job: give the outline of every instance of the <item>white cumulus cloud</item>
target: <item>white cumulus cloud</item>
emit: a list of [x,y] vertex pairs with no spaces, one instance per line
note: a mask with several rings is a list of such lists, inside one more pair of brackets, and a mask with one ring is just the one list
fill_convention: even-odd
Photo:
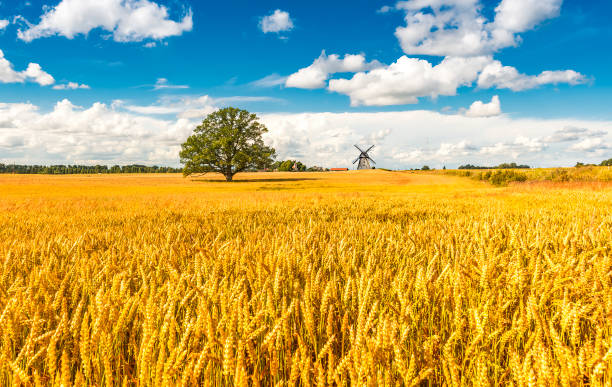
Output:
[[565,128],[557,130],[551,135],[546,137],[545,141],[553,143],[568,142],[573,142],[583,140],[590,138],[599,138],[604,137],[608,134],[608,130],[591,130],[586,128],[570,126],[563,127]]
[[37,83],[43,86],[47,86],[53,84],[55,81],[51,75],[43,70],[39,64],[35,63],[30,63],[26,69],[27,70],[19,71],[14,70],[13,64],[5,58],[2,50],[0,50],[0,83],[23,83],[27,81]]
[[587,80],[584,75],[572,70],[556,71],[544,71],[538,75],[527,75],[519,73],[517,69],[511,66],[503,66],[500,61],[495,60],[486,66],[483,70],[478,79],[478,86],[482,88],[488,88],[509,89],[515,91],[521,91],[536,88],[543,85],[565,83],[571,85],[584,84]]
[[377,61],[367,62],[363,54],[353,55],[347,54],[341,59],[339,55],[334,54],[327,56],[324,50],[319,57],[309,66],[301,69],[287,78],[285,85],[289,87],[308,89],[324,88],[331,74],[349,72],[351,73],[373,69],[381,67],[381,63]]
[[471,142],[464,140],[455,143],[441,143],[439,149],[435,151],[435,156],[443,158],[462,156],[466,156],[478,150],[478,147],[471,144]]
[[[376,144],[375,159],[379,167],[396,168],[406,168],[419,167],[425,164],[439,168],[443,165],[449,167],[468,163],[482,165],[497,165],[503,162],[518,162],[536,166],[573,166],[578,159],[600,163],[599,155],[589,153],[579,154],[566,152],[563,144],[548,144],[544,139],[563,126],[590,127],[592,131],[600,131],[610,126],[612,122],[584,121],[561,119],[514,119],[503,115],[491,117],[487,120],[476,120],[461,114],[444,114],[428,111],[398,111],[373,113],[330,113],[266,114],[260,116],[270,130],[266,139],[275,147],[280,158],[298,158],[309,165],[340,166],[350,167],[355,157],[353,144]],[[386,128],[382,131],[378,129],[383,121]],[[602,141],[610,143],[610,137],[606,136]]]
[[117,111],[103,103],[95,103],[88,108],[82,108],[74,105],[68,100],[61,100],[49,113],[41,113],[37,107],[29,104],[0,104],[0,121],[11,121],[11,127],[0,126],[0,143],[2,159],[20,162],[77,163],[127,163],[132,162],[151,163],[176,163],[180,146],[180,141],[185,139],[194,128],[193,123],[184,119],[163,120]]
[[586,138],[581,141],[570,146],[569,150],[573,151],[584,152],[594,152],[606,150],[611,148],[609,142],[607,142],[602,138]]
[[[531,89],[544,85],[565,83],[573,86],[587,81],[585,76],[572,70],[562,71],[545,71],[535,76],[522,74],[514,67],[504,66],[498,61],[489,56],[457,57],[446,57],[435,66],[426,60],[402,56],[393,64],[366,72],[358,72],[349,79],[333,79],[329,81],[329,90],[350,96],[351,105],[381,106],[417,103],[420,97],[455,96],[458,88],[464,86],[470,87],[475,83],[481,88],[509,89],[516,91]],[[309,77],[316,80],[305,84],[314,86],[325,82],[324,77]]]
[[[438,168],[444,165],[451,167],[468,163],[476,165],[496,165],[502,162],[514,162],[536,166],[572,166],[578,161],[600,163],[610,148],[612,121],[595,121],[568,119],[515,119],[502,115],[483,120],[475,120],[462,114],[446,114],[418,110],[374,113],[275,113],[259,114],[260,120],[270,130],[265,136],[266,142],[275,147],[280,159],[297,158],[309,165],[333,167],[350,167],[357,154],[352,144],[377,145],[373,156],[380,168],[409,168],[427,165]],[[97,103],[82,108],[67,100],[61,100],[48,112],[28,103],[17,104],[0,103],[0,163],[84,163],[121,164],[134,163],[179,165],[178,155],[180,146],[205,116],[229,100],[245,100],[259,97],[237,97],[217,98],[202,96],[160,101],[147,109],[116,101],[111,104]],[[550,141],[561,132],[577,134],[572,143]]]
[[366,72],[359,72],[350,79],[332,79],[329,83],[329,90],[350,96],[352,106],[364,105],[373,106],[380,106],[418,103],[418,97],[428,97],[435,98],[441,95],[449,96],[456,95],[459,86],[470,86],[477,79],[479,72],[491,61],[490,57],[448,57],[436,66],[425,60],[403,56],[393,64]]
[[148,0],[61,0],[59,4],[53,7],[47,7],[38,24],[30,25],[25,29],[18,31],[18,38],[28,42],[40,38],[58,35],[71,39],[80,34],[86,35],[95,28],[110,32],[115,41],[120,42],[141,41],[145,39],[161,39],[173,36],[177,36],[193,28],[192,13],[189,9],[180,20],[175,21],[170,18],[169,11],[167,7]]
[[0,19],[0,30],[2,30],[6,28],[9,24],[9,21],[5,19]]
[[47,86],[52,85],[55,81],[53,77],[49,73],[45,72],[39,64],[35,63],[30,63],[27,68],[23,73],[25,79],[30,80],[43,86]]
[[529,154],[539,154],[549,146],[540,139],[536,137],[533,138],[524,136],[518,136],[513,141],[507,142],[498,142],[492,145],[482,147],[479,152],[484,155],[497,157],[502,156],[516,160],[522,155]]
[[488,117],[497,116],[502,113],[500,101],[499,96],[495,95],[492,99],[490,103],[485,103],[481,101],[475,101],[465,113],[466,116],[471,117]]
[[265,33],[278,33],[291,31],[295,27],[289,13],[288,12],[277,9],[270,15],[265,16],[261,18],[260,22],[260,26],[261,30]]
[[544,20],[558,16],[562,0],[502,0],[495,9],[494,20],[488,20],[482,12],[483,8],[480,0],[408,0],[398,2],[394,7],[405,12],[405,26],[398,27],[395,33],[405,53],[412,55],[456,56],[471,56],[491,54],[503,48],[517,45],[520,41],[520,34],[533,28]]
[[[397,28],[396,34],[405,53],[411,55],[427,55],[443,57],[440,63],[404,55],[388,66],[375,61],[367,63],[363,55],[346,55],[343,60],[337,55],[326,56],[325,52],[309,66],[301,69],[287,78],[285,86],[309,89],[323,88],[328,82],[328,90],[349,96],[352,106],[380,106],[414,104],[422,97],[455,96],[459,87],[470,87],[506,89],[520,91],[537,88],[544,85],[568,84],[573,86],[588,82],[588,77],[574,70],[547,70],[535,75],[524,74],[512,66],[505,66],[493,57],[494,53],[504,48],[519,45],[521,38],[520,33],[533,29],[544,20],[559,16],[562,0],[501,0],[494,9],[493,17],[486,18],[485,8],[481,0],[406,0],[397,2],[394,6],[384,6],[377,11],[384,14],[393,10],[405,12],[406,26]],[[476,104],[471,114],[477,109],[489,108],[488,115],[499,114],[495,100],[490,104]],[[349,78],[330,76],[336,73],[355,73]],[[353,65],[348,66],[349,59]]]
[[498,47],[504,47],[507,45],[515,45],[519,43],[520,39],[516,34],[530,30],[545,20],[556,17],[559,15],[563,0],[502,0],[495,10],[496,14],[494,22],[491,27],[491,34]]

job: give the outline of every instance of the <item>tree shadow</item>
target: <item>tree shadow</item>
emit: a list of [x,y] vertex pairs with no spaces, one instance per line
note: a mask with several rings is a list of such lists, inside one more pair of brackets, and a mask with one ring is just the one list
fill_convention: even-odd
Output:
[[264,183],[287,182],[306,181],[321,180],[318,178],[284,178],[272,179],[268,178],[264,179],[235,179],[231,182],[228,182],[222,179],[202,179],[194,178],[190,180],[195,182],[212,183],[247,183],[260,182]]

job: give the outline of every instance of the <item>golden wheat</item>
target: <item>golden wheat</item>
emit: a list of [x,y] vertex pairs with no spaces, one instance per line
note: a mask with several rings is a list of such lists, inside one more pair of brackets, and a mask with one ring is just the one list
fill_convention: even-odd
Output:
[[558,187],[494,188],[473,180],[449,176],[374,171],[342,174],[249,174],[230,185],[213,180],[193,181],[176,176],[0,177],[0,385],[235,385],[239,386],[412,385],[611,385],[612,375],[612,190]]

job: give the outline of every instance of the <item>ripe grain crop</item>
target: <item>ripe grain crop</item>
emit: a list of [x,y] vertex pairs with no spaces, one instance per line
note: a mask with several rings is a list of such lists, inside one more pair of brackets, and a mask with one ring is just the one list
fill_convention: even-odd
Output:
[[497,188],[469,179],[450,176],[371,171],[343,173],[245,174],[229,185],[206,176],[192,181],[178,176],[0,176],[0,385],[235,385],[239,386],[412,385],[580,385],[603,386],[612,383],[612,191],[608,186],[594,191],[559,187]]
[[583,167],[565,168],[548,168],[526,169],[498,169],[476,170],[440,170],[427,173],[439,173],[457,176],[470,177],[476,180],[486,181],[494,185],[502,186],[517,182],[524,182],[539,183],[543,182],[562,185],[574,184],[593,185],[608,185],[612,184],[612,166],[581,166]]

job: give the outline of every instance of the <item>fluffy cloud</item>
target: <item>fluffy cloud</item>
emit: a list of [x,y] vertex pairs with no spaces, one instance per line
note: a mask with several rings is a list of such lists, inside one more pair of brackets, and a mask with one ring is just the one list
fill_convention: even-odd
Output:
[[310,66],[301,69],[288,77],[285,84],[289,87],[308,89],[324,88],[331,74],[348,72],[353,73],[378,68],[382,66],[379,61],[366,62],[365,56],[361,54],[355,55],[346,55],[341,59],[338,55],[334,54],[327,56],[324,50],[319,57]]
[[[329,81],[329,90],[350,96],[352,106],[366,105],[371,106],[380,106],[418,103],[419,97],[455,96],[458,88],[464,86],[472,86],[476,81],[479,88],[503,88],[519,91],[535,88],[543,85],[565,83],[572,85],[582,84],[587,80],[585,76],[572,70],[562,71],[545,71],[536,76],[521,74],[512,66],[502,66],[500,62],[488,56],[466,57],[446,57],[435,66],[426,60],[402,56],[394,63],[385,67],[379,67],[368,72],[359,72],[350,79],[333,79]],[[318,78],[319,84],[325,80]]]
[[[495,9],[493,20],[488,20],[483,14],[483,7],[480,0],[407,0],[397,2],[394,7],[384,6],[377,11],[383,14],[397,9],[405,12],[406,26],[397,28],[396,32],[405,53],[416,55],[429,55],[445,57],[440,63],[435,65],[427,60],[403,56],[390,65],[385,66],[376,61],[366,63],[364,55],[347,55],[343,60],[337,55],[326,56],[325,52],[311,65],[287,77],[286,86],[308,89],[323,88],[333,73],[356,73],[350,78],[330,79],[328,90],[349,96],[352,106],[382,106],[418,103],[420,97],[456,96],[458,87],[476,85],[481,88],[509,89],[517,92],[551,84],[563,84],[576,85],[586,83],[588,78],[575,70],[544,71],[537,75],[522,74],[514,67],[502,65],[500,61],[493,59],[493,54],[503,48],[517,45],[520,41],[520,33],[530,30],[543,21],[559,14],[562,0],[502,0]],[[490,104],[476,103],[469,115],[490,115],[499,114],[500,110],[495,100]],[[482,114],[484,108],[491,109]]]
[[499,48],[508,45],[514,45],[518,44],[520,40],[515,34],[530,30],[545,20],[556,17],[559,15],[563,0],[541,0],[537,1],[527,0],[502,0],[495,10],[496,14],[495,20],[491,29],[491,33]]
[[434,98],[440,95],[450,96],[455,95],[459,86],[469,86],[477,79],[479,72],[491,61],[490,57],[473,57],[469,58],[457,57],[447,57],[439,64],[435,66],[425,60],[402,56],[394,63],[387,67],[378,68],[367,72],[359,72],[350,79],[332,79],[329,83],[329,90],[350,96],[352,106],[364,105],[373,106],[408,104],[417,103],[419,97],[427,96]]
[[30,63],[27,68],[23,73],[25,80],[30,80],[37,83],[42,86],[47,86],[53,84],[55,81],[53,77],[42,69],[40,65],[36,63]]
[[[490,44],[484,29],[485,20],[479,16],[478,8],[478,0],[453,0],[445,1],[433,0],[429,1],[414,0],[400,2],[395,6],[406,11],[405,21],[407,26],[397,28],[395,33],[404,52],[411,55],[462,56],[474,56],[491,53],[491,49],[486,47]],[[432,12],[422,12],[424,8],[431,7]]]
[[377,145],[381,143],[392,133],[392,129],[381,129],[381,130],[370,133],[367,137],[367,143]]
[[582,152],[594,152],[606,150],[611,148],[610,143],[606,143],[603,138],[585,138],[585,139],[577,143],[570,146],[569,150],[573,151]]
[[[0,50],[0,83],[20,83],[31,82],[36,83],[42,86],[49,86],[55,84],[55,81],[54,77],[42,69],[40,65],[36,63],[29,63],[26,69],[22,71],[16,71],[12,63],[5,58],[2,50]],[[53,89],[59,90],[76,89],[89,89],[89,85],[80,84],[73,82],[69,82],[67,83],[53,86]]]
[[395,34],[406,54],[417,55],[456,56],[474,56],[490,54],[503,48],[517,45],[520,41],[520,33],[530,30],[543,21],[558,15],[563,0],[502,0],[496,8],[494,20],[487,20],[482,11],[482,6],[479,0],[409,0],[398,2],[394,8],[405,11],[406,26],[396,28]]
[[69,82],[65,84],[60,84],[53,86],[53,89],[58,90],[69,90],[86,89],[90,89],[90,86],[89,86],[85,84],[81,84],[74,82]]
[[[507,116],[498,116],[479,121],[459,114],[450,115],[427,111],[360,113],[261,114],[260,119],[269,129],[265,140],[277,149],[279,159],[298,158],[309,165],[336,166],[350,166],[356,155],[352,144],[377,145],[372,155],[380,167],[393,168],[419,167],[425,164],[438,168],[444,165],[451,167],[466,163],[488,165],[512,161],[538,166],[574,165],[576,161],[600,162],[612,142],[608,131],[612,122],[556,119],[513,119]],[[165,105],[156,105],[158,109],[166,108],[164,116],[151,114],[153,108],[126,106],[118,102],[109,105],[97,103],[85,108],[76,106],[68,100],[59,101],[50,112],[41,112],[37,106],[30,104],[0,104],[0,162],[49,163],[136,163],[177,165],[180,145],[199,123],[205,110],[213,111],[221,100],[205,96],[188,100],[183,105],[178,101]],[[573,143],[552,141],[558,133],[577,133]]]
[[6,28],[9,24],[9,21],[5,19],[0,19],[0,30],[2,30]]
[[5,148],[16,148],[25,145],[25,141],[23,137],[16,135],[8,135],[4,137],[0,137],[0,149]]
[[[260,117],[270,130],[268,140],[276,148],[280,158],[299,158],[310,165],[347,166],[356,157],[352,144],[376,144],[374,158],[379,166],[393,168],[419,167],[425,164],[439,167],[443,165],[452,166],[468,163],[484,165],[493,165],[511,161],[543,166],[573,165],[579,159],[589,158],[591,162],[599,162],[596,154],[567,151],[563,143],[548,143],[545,138],[554,134],[560,126],[592,127],[591,131],[603,131],[611,122],[590,122],[567,120],[512,119],[506,116],[498,116],[483,120],[477,120],[458,114],[453,115],[424,111],[406,111],[408,112],[347,113],[265,114]],[[380,126],[381,121],[385,123],[385,130],[371,130]],[[610,136],[601,139],[610,144]],[[385,134],[379,140],[375,140],[379,134]]]
[[474,146],[469,141],[463,140],[457,143],[441,143],[439,149],[435,151],[435,156],[443,158],[452,157],[462,156],[466,156],[471,154],[478,150],[478,147]]
[[538,75],[532,76],[519,73],[516,68],[509,66],[503,66],[498,60],[493,61],[484,68],[478,79],[478,86],[482,88],[488,88],[509,89],[515,91],[521,91],[536,88],[543,85],[565,83],[571,85],[578,85],[586,82],[586,77],[578,72],[572,70],[558,71],[545,71]]
[[0,49],[0,83],[23,83],[27,81],[37,83],[43,86],[47,86],[53,84],[55,81],[53,77],[42,69],[40,65],[36,63],[30,63],[25,71],[15,71],[11,62],[10,62],[4,57],[4,53]]
[[520,136],[509,142],[499,142],[493,145],[483,147],[478,151],[484,155],[496,156],[503,155],[508,155],[515,160],[523,154],[532,153],[540,153],[549,146],[538,138],[532,138],[524,136]]
[[289,13],[288,12],[277,9],[270,15],[265,16],[261,18],[260,22],[260,26],[261,30],[265,33],[277,33],[290,31],[295,27]]
[[445,142],[441,143],[437,149],[431,149],[425,148],[413,149],[406,151],[396,151],[392,153],[392,159],[398,162],[410,165],[429,163],[433,162],[437,163],[477,154],[480,149],[476,146],[472,145],[469,141],[463,140],[454,143]]
[[551,135],[546,137],[545,141],[550,143],[571,142],[593,138],[600,138],[605,136],[609,133],[605,130],[590,130],[586,128],[582,128],[570,126],[568,126],[563,129],[557,130]]
[[114,40],[120,42],[141,41],[145,39],[161,39],[173,36],[177,36],[193,28],[192,13],[190,9],[179,21],[171,20],[167,7],[148,0],[62,0],[57,6],[46,8],[38,24],[30,25],[24,30],[18,30],[18,38],[28,42],[40,38],[58,35],[64,36],[71,39],[80,34],[86,35],[91,31],[98,28],[111,33]]
[[[81,163],[112,162],[168,163],[170,159],[175,165],[180,142],[190,134],[194,125],[186,119],[161,120],[117,111],[104,104],[96,103],[86,109],[75,106],[68,99],[57,103],[50,113],[40,113],[37,107],[29,104],[0,104],[0,122],[11,122],[11,128],[0,124],[0,149],[4,158],[20,162],[77,162]],[[168,158],[159,157],[160,153]]]
[[466,112],[465,115],[469,117],[488,117],[497,116],[502,113],[501,108],[499,96],[496,95],[492,97],[491,103],[485,103],[481,101],[475,101]]
[[[0,128],[9,129],[17,128],[20,122],[28,122],[32,120],[37,109],[37,107],[28,103],[18,103],[14,104],[0,103]],[[16,135],[18,133],[12,133],[12,135]]]

